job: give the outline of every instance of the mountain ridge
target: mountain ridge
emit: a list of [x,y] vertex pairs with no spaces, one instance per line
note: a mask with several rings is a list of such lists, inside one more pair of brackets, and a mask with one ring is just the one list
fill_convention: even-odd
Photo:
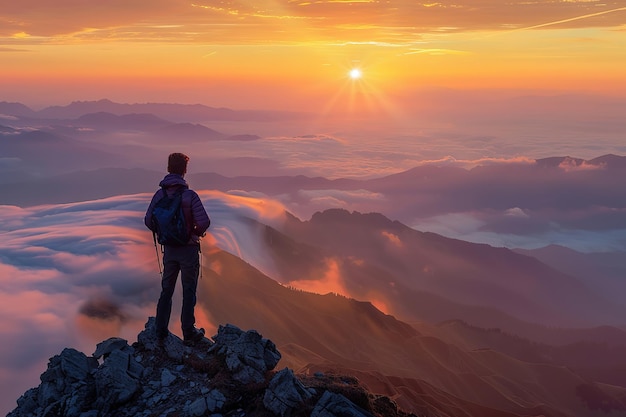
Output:
[[0,102],[0,114],[22,117],[49,119],[68,119],[77,118],[85,114],[91,113],[106,112],[118,115],[133,113],[151,113],[157,116],[165,118],[171,117],[180,122],[193,122],[214,120],[235,121],[264,121],[299,118],[304,115],[300,113],[287,111],[255,110],[235,110],[223,107],[212,107],[201,104],[155,103],[119,103],[106,99],[91,101],[74,101],[64,106],[60,105],[49,106],[36,111],[20,103]]
[[[287,235],[305,237],[307,242],[322,248],[335,255],[341,255],[345,258],[342,271],[355,282],[368,274],[369,264],[388,272],[395,285],[400,285],[413,290],[429,291],[462,304],[488,306],[503,310],[528,321],[538,321],[540,316],[549,324],[556,325],[567,316],[573,318],[582,310],[588,312],[591,305],[599,314],[596,318],[596,322],[610,323],[603,320],[617,317],[618,306],[613,306],[577,279],[553,269],[533,258],[518,254],[506,248],[499,248],[448,238],[432,233],[425,233],[412,229],[397,221],[393,221],[378,213],[363,214],[342,209],[329,209],[312,216],[311,220],[302,222],[291,220],[282,229]],[[391,293],[393,288],[386,289],[375,281],[376,272],[373,276],[374,280],[368,280],[364,287]],[[584,316],[577,317],[584,321],[588,315]],[[358,264],[349,260],[358,260]]]
[[[310,372],[334,370],[359,377],[368,386],[384,387],[385,392],[406,410],[416,412],[419,408],[410,408],[412,401],[426,385],[444,391],[459,404],[468,401],[493,409],[520,415],[532,415],[530,410],[541,410],[545,416],[583,415],[576,388],[582,386],[600,386],[563,367],[549,364],[524,362],[493,350],[466,350],[421,331],[402,333],[389,326],[398,320],[375,309],[369,304],[359,304],[347,298],[330,294],[322,295],[293,290],[282,286],[233,255],[220,251],[208,255],[204,278],[199,287],[199,303],[213,322],[218,322],[227,317],[244,327],[255,327],[271,337],[284,354],[281,362],[297,372],[306,370]],[[550,388],[555,379],[560,383],[559,394]],[[372,316],[363,315],[360,305],[367,306]],[[613,387],[619,392],[626,392],[626,388]],[[488,413],[474,415],[484,417]]]
[[[317,176],[287,175],[253,176],[249,175],[235,176],[227,176],[214,172],[195,172],[188,176],[197,188],[207,188],[225,191],[232,189],[262,192],[272,195],[287,193],[298,202],[297,191],[302,190],[356,190],[363,189],[394,196],[394,200],[407,205],[407,210],[414,207],[414,213],[425,215],[435,214],[444,210],[469,210],[481,208],[496,208],[491,201],[493,197],[486,197],[482,201],[474,195],[461,206],[457,200],[463,200],[468,194],[476,194],[476,182],[483,177],[499,177],[502,183],[496,187],[502,188],[506,183],[506,176],[495,168],[467,169],[447,167],[435,167],[427,165],[417,167],[398,173],[367,180],[342,178],[332,179]],[[541,186],[549,189],[531,192],[544,196],[543,201],[552,204],[556,208],[562,205],[563,195],[550,191],[562,186],[560,182],[566,178],[561,175],[554,180],[547,181],[538,176]],[[626,157],[609,154],[594,160],[608,159],[617,161],[610,164],[600,163],[603,172],[614,168],[620,171],[622,166],[626,166]],[[566,201],[575,200],[578,207],[584,200],[579,197],[592,186],[597,189],[592,195],[598,195],[597,188],[595,182],[589,185],[583,183],[579,185],[582,190],[572,190],[572,195]],[[499,203],[501,210],[528,206],[520,200],[532,201],[532,197],[522,196],[513,199],[505,204]],[[427,195],[433,192],[439,193],[436,210],[433,201],[418,205],[413,202],[407,201],[409,197],[421,202],[418,196],[423,193]],[[609,207],[616,204],[626,203],[626,197],[618,193],[611,197],[612,201],[597,200],[596,205],[605,205]],[[121,171],[126,170],[118,164],[105,167],[92,166],[91,172],[96,172],[100,169],[109,170],[117,165]],[[602,187],[610,187],[618,176],[618,171],[605,174],[613,180],[608,184],[603,183]],[[561,171],[557,164],[550,164],[552,172],[557,173]],[[227,135],[216,132],[219,138],[229,139]],[[99,184],[94,182],[91,188],[97,190]],[[438,174],[453,171],[453,176]],[[464,189],[461,193],[458,188],[462,181]],[[582,170],[581,174],[590,175],[590,171]],[[524,166],[524,173],[533,168]],[[46,175],[53,181],[56,175]],[[141,183],[141,188],[153,185]],[[529,223],[523,217],[518,222]],[[231,140],[237,140],[238,135],[234,135]],[[568,157],[557,157],[562,161]],[[517,183],[512,181],[508,188]],[[21,155],[23,159],[28,160],[27,156]],[[563,185],[571,187],[569,182]],[[534,210],[532,206],[525,210]],[[537,211],[537,215],[542,215],[541,211]],[[3,140],[0,136],[0,147]],[[532,175],[540,175],[541,171]],[[579,181],[581,177],[572,179]],[[596,181],[604,181],[601,177]],[[523,188],[517,191],[527,191]],[[434,171],[438,175],[431,175]],[[503,169],[512,165],[508,164]],[[19,205],[19,200],[14,203]],[[215,132],[207,128],[209,132]],[[42,158],[34,154],[36,158]],[[482,192],[477,194],[483,196]]]

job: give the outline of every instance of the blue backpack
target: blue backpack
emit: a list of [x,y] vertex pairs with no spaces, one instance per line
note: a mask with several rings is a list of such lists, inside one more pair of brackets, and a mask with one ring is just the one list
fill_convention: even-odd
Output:
[[155,203],[152,213],[152,220],[157,237],[158,242],[162,245],[171,246],[184,246],[189,242],[190,236],[185,220],[182,208],[182,195],[185,189],[182,187],[170,197],[163,187],[163,197]]

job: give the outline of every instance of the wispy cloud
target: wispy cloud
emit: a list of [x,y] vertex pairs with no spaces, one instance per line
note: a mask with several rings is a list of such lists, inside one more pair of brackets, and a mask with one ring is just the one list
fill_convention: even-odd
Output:
[[471,53],[467,51],[455,50],[451,49],[431,48],[424,49],[413,49],[403,54],[408,55],[417,54],[438,55],[463,55]]
[[551,244],[564,246],[582,252],[622,252],[626,250],[626,229],[598,230],[588,230],[572,228],[565,228],[550,222],[538,213],[529,214],[518,208],[512,208],[499,212],[485,213],[473,212],[451,213],[418,220],[409,225],[418,230],[436,233],[448,237],[476,243],[487,244],[496,247],[535,249],[544,247]]
[[[53,6],[45,0],[35,0],[27,2],[15,2],[2,8],[5,19],[1,36],[14,36],[20,33],[50,37],[79,33],[85,28],[101,30],[102,40],[106,40],[109,31],[124,33],[130,38],[144,36],[122,28],[141,28],[140,24],[150,23],[143,29],[154,28],[165,29],[183,35],[183,39],[206,39],[205,35],[226,30],[229,35],[222,40],[245,39],[252,42],[284,41],[297,35],[293,41],[300,41],[302,37],[301,28],[291,28],[290,33],[283,33],[274,25],[289,21],[300,22],[310,29],[314,29],[318,35],[326,33],[328,39],[333,38],[333,33],[364,32],[361,28],[370,28],[365,33],[348,35],[347,40],[368,41],[363,36],[370,37],[369,41],[384,43],[395,37],[404,38],[409,34],[414,37],[416,33],[488,30],[530,30],[566,24],[571,27],[604,26],[621,27],[625,8],[617,1],[601,3],[597,1],[541,2],[516,1],[504,3],[492,0],[478,4],[462,4],[450,1],[427,3],[410,2],[388,3],[369,1],[327,1],[256,3],[234,2],[227,4],[205,1],[192,2],[135,0],[126,2],[116,1],[105,2],[85,1],[77,8],[70,2],[56,2]],[[219,25],[232,25],[230,30]],[[544,22],[536,22],[539,15]],[[256,33],[246,30],[247,25]],[[266,24],[265,30],[258,30]],[[211,24],[206,26],[207,18]]]

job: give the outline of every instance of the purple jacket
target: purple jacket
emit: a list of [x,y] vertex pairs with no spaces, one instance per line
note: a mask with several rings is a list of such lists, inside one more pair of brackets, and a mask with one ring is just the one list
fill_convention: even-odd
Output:
[[144,222],[147,227],[154,232],[152,221],[152,213],[154,205],[163,197],[164,188],[169,196],[173,195],[180,187],[184,188],[182,196],[182,207],[186,222],[191,236],[189,244],[197,244],[201,235],[202,237],[210,225],[210,219],[197,193],[189,188],[187,183],[183,177],[177,174],[167,174],[159,184],[162,188],[155,192],[150,204],[145,215]]

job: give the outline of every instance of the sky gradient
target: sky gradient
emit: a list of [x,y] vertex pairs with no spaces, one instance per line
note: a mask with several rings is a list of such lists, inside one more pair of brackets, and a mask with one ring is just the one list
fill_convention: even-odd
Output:
[[[72,101],[106,98],[123,102],[168,101],[240,108],[268,108],[313,111],[341,110],[396,113],[419,98],[420,90],[433,87],[468,89],[502,89],[588,92],[626,96],[626,2],[585,0],[502,2],[498,0],[422,2],[404,1],[199,1],[161,0],[70,1],[27,0],[19,2],[3,1],[0,16],[0,86],[5,101],[20,101],[35,107]],[[363,77],[353,81],[348,75],[351,69],[360,68]]]

